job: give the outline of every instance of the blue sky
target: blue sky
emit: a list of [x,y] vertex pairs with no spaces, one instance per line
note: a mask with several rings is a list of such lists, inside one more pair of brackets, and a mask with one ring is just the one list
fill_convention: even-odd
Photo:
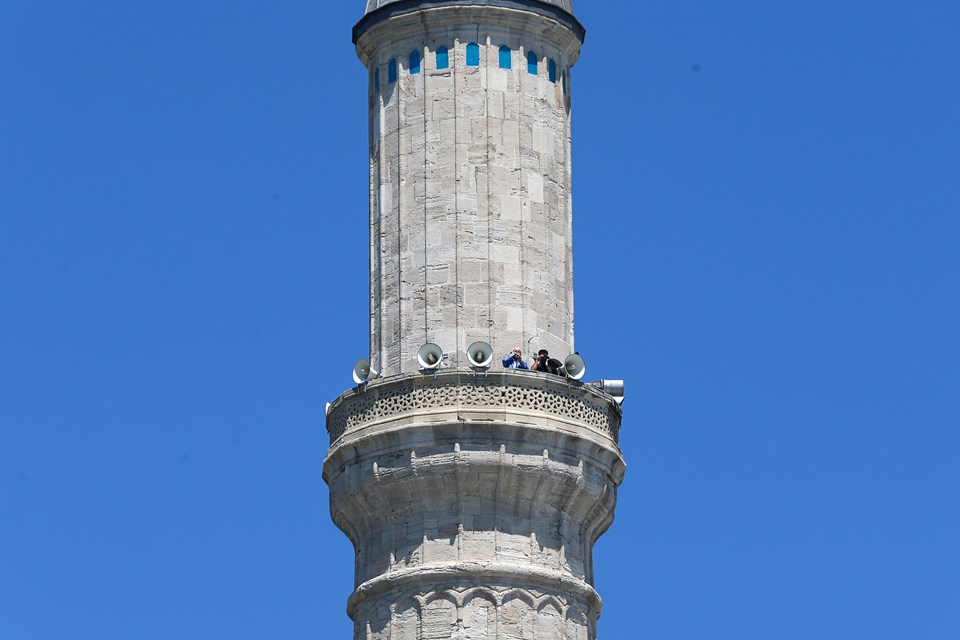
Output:
[[[960,44],[960,6],[944,0],[580,2],[575,7],[589,35],[573,77],[577,342],[592,377],[624,378],[628,387],[621,444],[629,466],[614,526],[596,547],[596,585],[605,601],[599,638],[783,640],[953,640],[960,636],[960,340]],[[320,466],[326,449],[323,406],[350,385],[350,368],[367,350],[366,76],[349,42],[362,2],[34,1],[0,4],[0,594],[0,636],[6,640],[351,638],[344,606],[352,584],[352,548],[330,521]]]

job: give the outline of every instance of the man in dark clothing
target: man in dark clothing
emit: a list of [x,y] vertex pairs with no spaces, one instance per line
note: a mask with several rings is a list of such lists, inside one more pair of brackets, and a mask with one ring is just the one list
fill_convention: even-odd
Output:
[[546,373],[550,373],[547,364],[549,357],[548,351],[544,349],[538,350],[537,356],[532,366],[532,370]]
[[542,349],[538,352],[536,360],[532,366],[532,370],[541,372],[550,373],[556,375],[564,375],[561,371],[562,363],[555,359],[550,358],[547,349]]

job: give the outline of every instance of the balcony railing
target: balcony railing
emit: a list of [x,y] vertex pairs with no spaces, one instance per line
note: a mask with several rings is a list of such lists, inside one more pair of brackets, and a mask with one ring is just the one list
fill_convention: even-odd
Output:
[[332,449],[345,434],[361,435],[374,431],[415,423],[463,421],[498,421],[569,430],[617,445],[622,414],[619,405],[612,397],[595,387],[555,375],[525,371],[497,370],[487,372],[445,371],[434,374],[407,374],[373,381],[345,392],[330,405],[327,414],[327,425]]

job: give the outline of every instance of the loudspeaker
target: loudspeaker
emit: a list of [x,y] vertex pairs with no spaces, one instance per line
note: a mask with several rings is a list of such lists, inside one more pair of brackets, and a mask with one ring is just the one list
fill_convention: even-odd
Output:
[[353,369],[353,379],[356,384],[362,384],[370,380],[375,379],[379,376],[378,372],[372,369],[369,360],[365,359],[358,360]]
[[440,365],[444,354],[442,349],[437,345],[433,343],[427,343],[418,350],[417,359],[422,369],[437,369]]
[[595,382],[591,382],[592,386],[599,387],[611,395],[615,398],[623,398],[623,380],[598,380]]
[[622,403],[624,396],[624,380],[612,380],[602,379],[589,383],[591,385],[599,388],[610,395],[613,396],[618,403]]
[[488,368],[493,360],[493,351],[491,345],[483,341],[478,341],[471,344],[467,350],[467,357],[471,366],[478,368]]
[[583,360],[579,355],[574,353],[567,356],[564,361],[564,366],[567,376],[575,380],[580,380],[585,374],[585,364]]

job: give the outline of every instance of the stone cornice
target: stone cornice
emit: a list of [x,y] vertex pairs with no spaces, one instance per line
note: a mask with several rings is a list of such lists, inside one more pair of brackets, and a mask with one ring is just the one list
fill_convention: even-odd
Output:
[[[579,56],[582,39],[566,22],[558,20],[547,12],[532,10],[527,2],[489,0],[481,3],[416,2],[404,12],[393,8],[407,6],[406,2],[390,4],[368,15],[358,26],[364,25],[366,20],[382,11],[389,13],[355,33],[354,41],[358,57],[368,67],[378,50],[412,38],[427,39],[432,34],[449,34],[451,29],[482,30],[493,34],[511,30],[528,33],[552,43],[562,54],[565,66],[572,68]],[[547,4],[562,15],[562,10]]]
[[433,566],[426,565],[389,572],[360,584],[348,600],[347,613],[352,617],[358,608],[368,599],[375,599],[391,591],[401,592],[409,588],[420,590],[424,584],[430,584],[435,589],[462,584],[501,585],[505,587],[536,587],[551,591],[558,591],[581,598],[598,618],[602,605],[602,600],[594,588],[586,582],[564,572],[498,563],[483,564],[475,563],[445,563]]
[[582,24],[570,13],[553,4],[535,0],[400,0],[388,4],[365,15],[353,28],[353,43],[357,44],[362,36],[375,25],[394,17],[419,10],[441,7],[497,7],[536,12],[552,19],[562,24],[575,34],[578,40],[583,43],[586,31]]

